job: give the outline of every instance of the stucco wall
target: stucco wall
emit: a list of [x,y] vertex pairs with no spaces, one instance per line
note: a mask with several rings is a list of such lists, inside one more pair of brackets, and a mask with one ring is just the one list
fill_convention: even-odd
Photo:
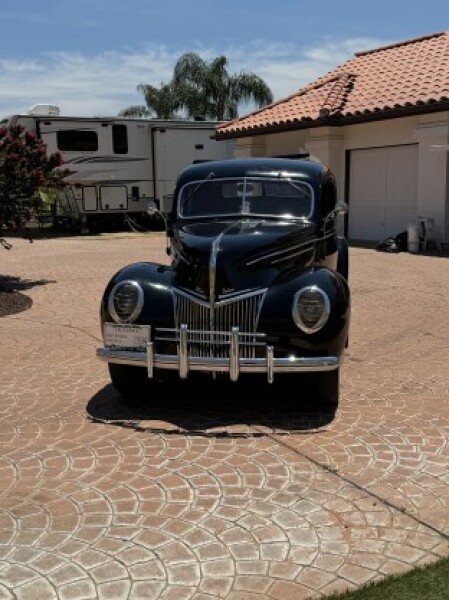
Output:
[[406,117],[338,127],[322,127],[236,139],[235,156],[269,156],[294,154],[306,151],[314,158],[327,165],[336,176],[339,200],[343,200],[345,193],[345,172],[347,151],[351,150],[408,144],[418,144],[417,215],[435,218],[437,241],[449,241],[449,153],[446,147],[449,143],[449,111],[419,116]]

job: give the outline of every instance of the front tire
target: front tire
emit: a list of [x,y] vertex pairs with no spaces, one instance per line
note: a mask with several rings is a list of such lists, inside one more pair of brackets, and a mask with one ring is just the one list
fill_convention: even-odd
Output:
[[315,374],[315,378],[314,392],[315,400],[319,405],[323,407],[336,409],[339,403],[340,373],[340,368],[334,370]]
[[139,367],[109,363],[108,366],[111,380],[114,387],[118,392],[126,398],[131,399],[141,396],[148,390],[149,382],[146,369],[142,367]]
[[324,372],[285,374],[281,373],[274,376],[274,383],[275,389],[279,391],[279,402],[285,401],[291,406],[297,407],[302,405],[305,407],[336,410],[339,402],[339,369]]

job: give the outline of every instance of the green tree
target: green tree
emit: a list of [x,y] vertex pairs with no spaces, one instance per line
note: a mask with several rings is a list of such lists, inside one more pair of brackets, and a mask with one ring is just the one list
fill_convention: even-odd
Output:
[[19,227],[29,220],[33,214],[44,206],[54,191],[63,187],[63,177],[67,174],[63,169],[57,169],[63,162],[60,153],[55,153],[48,156],[46,145],[32,133],[25,130],[22,126],[16,125],[8,129],[0,127],[0,229],[3,225],[12,224]]
[[219,121],[238,117],[238,106],[245,102],[254,102],[259,108],[272,102],[273,98],[272,92],[263,79],[251,72],[242,71],[235,74],[230,74],[227,68],[228,62],[226,56],[219,56],[209,62],[205,61],[196,53],[185,53],[177,62],[174,69],[173,85],[177,92],[181,104],[189,116],[201,115],[207,118]]
[[180,104],[173,87],[171,83],[167,84],[161,83],[160,88],[147,84],[138,84],[137,91],[143,94],[145,99],[146,105],[140,105],[130,106],[120,111],[118,116],[131,117],[155,117],[163,119],[172,119],[178,117],[176,111],[180,108]]
[[145,96],[146,106],[131,106],[119,112],[119,116],[134,117],[154,116],[166,119],[178,117],[177,111],[183,110],[187,118],[193,118],[200,116],[212,120],[220,121],[238,117],[238,107],[245,102],[252,102],[261,107],[272,102],[273,98],[272,92],[263,79],[251,72],[242,71],[235,74],[230,74],[227,68],[228,62],[226,56],[219,56],[209,62],[205,61],[197,53],[185,53],[178,60],[174,68],[173,77],[169,83],[162,83],[159,88],[145,84],[139,84],[136,89]]

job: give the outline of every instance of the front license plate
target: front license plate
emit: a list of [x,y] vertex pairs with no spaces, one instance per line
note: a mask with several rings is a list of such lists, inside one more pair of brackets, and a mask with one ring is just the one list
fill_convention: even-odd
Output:
[[150,326],[146,325],[133,325],[106,323],[105,322],[103,331],[105,348],[115,348],[137,350],[142,350],[146,349],[147,343],[150,339]]

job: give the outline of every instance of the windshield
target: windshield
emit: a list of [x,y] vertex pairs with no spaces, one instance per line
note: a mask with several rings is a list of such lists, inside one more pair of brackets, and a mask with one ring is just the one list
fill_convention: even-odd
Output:
[[289,179],[269,178],[239,178],[237,179],[224,179],[195,181],[185,185],[180,192],[178,207],[179,216],[185,218],[193,218],[219,216],[233,216],[238,215],[266,217],[307,218],[311,216],[313,211],[313,189],[306,183]]

